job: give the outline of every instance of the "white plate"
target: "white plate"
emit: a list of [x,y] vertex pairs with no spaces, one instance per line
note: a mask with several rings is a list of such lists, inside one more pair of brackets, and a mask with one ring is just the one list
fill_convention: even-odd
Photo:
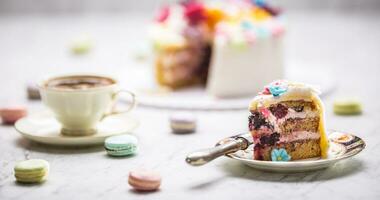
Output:
[[[237,110],[246,109],[253,95],[231,98],[217,98],[207,94],[203,87],[194,87],[173,91],[164,90],[155,83],[151,68],[145,65],[145,68],[131,69],[127,72],[123,73],[119,78],[123,87],[130,88],[136,92],[140,106],[156,108],[174,109],[189,110]],[[327,94],[332,92],[335,87],[336,83],[331,71],[321,70],[319,66],[312,66],[299,64],[295,63],[286,68],[286,79],[295,80],[319,86],[322,91],[322,97]]]
[[102,144],[107,137],[111,136],[125,133],[129,133],[135,129],[139,125],[138,120],[134,118],[129,115],[123,114],[118,115],[110,116],[101,121],[98,126],[98,131],[96,134],[89,136],[83,136],[75,137],[65,136],[60,133],[61,126],[49,112],[43,112],[31,115],[30,115],[21,119],[16,122],[15,127],[16,129],[22,136],[35,142],[52,145],[75,146],[86,146],[93,145]]
[[283,172],[300,172],[316,170],[326,168],[332,165],[341,160],[346,159],[355,155],[362,151],[365,147],[365,142],[360,138],[351,134],[335,131],[329,131],[330,133],[328,137],[330,142],[330,145],[327,158],[316,158],[308,159],[286,162],[279,162],[267,161],[253,160],[253,147],[252,145],[245,150],[241,150],[231,154],[225,155],[228,157],[241,162],[253,168],[266,171]]

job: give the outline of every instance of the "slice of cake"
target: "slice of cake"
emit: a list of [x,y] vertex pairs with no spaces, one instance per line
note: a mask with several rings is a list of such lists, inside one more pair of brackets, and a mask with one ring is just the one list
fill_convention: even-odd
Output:
[[319,92],[311,86],[305,84],[281,80],[273,82],[264,88],[252,101],[249,107],[251,114],[249,117],[249,129],[252,135],[254,143],[254,160],[281,161],[296,160],[317,157],[327,157],[328,141],[325,133],[324,120],[324,111],[323,104],[318,96]]
[[261,90],[257,85],[262,85],[274,79],[283,78],[282,43],[284,28],[278,9],[270,6],[265,1],[227,0],[207,0],[203,1],[187,0],[177,4],[163,7],[150,28],[150,38],[155,50],[155,68],[156,80],[160,85],[175,89],[191,86],[197,84],[204,85],[208,93],[220,97],[227,97],[253,94]]

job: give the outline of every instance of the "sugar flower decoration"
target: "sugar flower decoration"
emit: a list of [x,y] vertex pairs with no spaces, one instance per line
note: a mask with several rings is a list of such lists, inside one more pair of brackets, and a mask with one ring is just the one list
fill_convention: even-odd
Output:
[[266,4],[264,0],[256,0],[252,1],[255,2],[253,3],[260,7],[264,7]]
[[286,92],[287,90],[287,84],[282,81],[277,81],[273,83],[272,83],[268,86],[269,92],[275,97],[279,96]]
[[289,156],[285,149],[281,148],[279,149],[273,149],[271,153],[271,157],[272,161],[289,161],[291,158],[290,154]]
[[270,87],[269,85],[269,90],[272,95],[276,97],[276,96],[280,96],[281,95],[287,91],[287,88],[282,86],[276,85],[271,85]]
[[188,20],[189,24],[195,25],[199,23],[200,22],[205,21],[207,17],[205,8],[203,4],[196,1],[188,1],[190,2],[185,2],[183,5],[185,9],[184,14],[184,15]]
[[156,15],[156,20],[157,22],[161,22],[161,23],[166,21],[170,14],[170,7],[168,6],[164,6],[159,12],[157,16]]

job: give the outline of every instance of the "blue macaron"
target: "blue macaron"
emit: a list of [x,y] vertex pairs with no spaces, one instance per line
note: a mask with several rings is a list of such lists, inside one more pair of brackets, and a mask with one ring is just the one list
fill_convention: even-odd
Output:
[[115,136],[109,137],[105,140],[104,146],[109,156],[127,156],[131,155],[136,154],[136,153],[138,149],[138,140],[135,136],[131,135],[119,135]]

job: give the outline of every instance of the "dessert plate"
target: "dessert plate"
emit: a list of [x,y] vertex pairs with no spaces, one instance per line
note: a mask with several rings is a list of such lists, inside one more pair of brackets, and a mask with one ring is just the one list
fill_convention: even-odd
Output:
[[314,158],[294,161],[284,162],[262,161],[253,159],[253,146],[251,136],[249,133],[230,137],[222,140],[217,143],[216,147],[209,149],[198,151],[191,154],[185,159],[190,165],[202,165],[210,161],[219,156],[224,155],[230,158],[241,162],[253,168],[266,171],[283,172],[298,172],[311,171],[326,168],[334,164],[339,161],[346,159],[355,155],[362,151],[366,146],[364,141],[360,138],[354,135],[337,131],[330,130],[328,135],[329,141],[329,149],[327,158]]
[[[121,85],[128,88],[133,88],[138,97],[139,106],[158,108],[181,110],[238,110],[247,109],[247,106],[252,98],[252,95],[236,97],[234,98],[217,98],[210,95],[207,92],[204,87],[192,87],[174,91],[162,89],[155,83],[151,68],[142,68],[131,70],[127,72],[114,75],[121,81]],[[336,80],[332,76],[333,73],[327,70],[320,70],[319,66],[304,65],[295,63],[291,63],[286,68],[285,79],[296,80],[302,82],[306,82],[310,84],[319,86],[323,92],[321,96],[327,95],[332,92],[336,85]],[[124,77],[127,75],[131,77]],[[309,66],[306,69],[305,66]],[[150,76],[146,74],[152,74]],[[322,79],[319,77],[325,77]],[[139,77],[138,79],[134,77]]]
[[114,115],[107,117],[99,123],[98,128],[98,133],[90,136],[83,136],[75,137],[65,136],[60,133],[61,125],[55,119],[51,113],[46,111],[46,112],[37,113],[23,118],[17,121],[15,125],[16,130],[24,137],[32,141],[40,143],[52,145],[71,146],[87,146],[92,145],[103,144],[104,140],[109,136],[121,134],[128,133],[134,130],[138,125],[138,120],[127,114]]

